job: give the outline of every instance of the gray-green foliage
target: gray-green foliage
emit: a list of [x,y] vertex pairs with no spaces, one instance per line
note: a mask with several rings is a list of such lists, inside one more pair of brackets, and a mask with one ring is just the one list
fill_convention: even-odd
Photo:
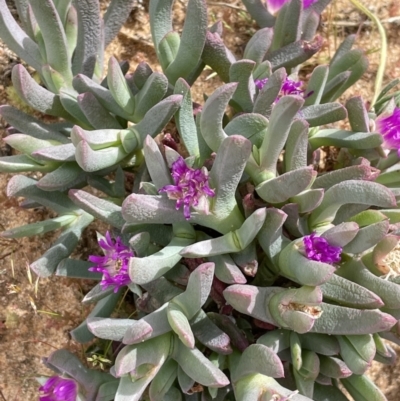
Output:
[[[289,76],[295,77],[301,64],[322,48],[322,40],[316,33],[320,15],[330,0],[319,0],[305,11],[300,0],[289,1],[276,16],[269,14],[263,0],[242,1],[260,27],[245,47],[243,59],[237,59],[223,43],[221,22],[208,28],[206,0],[189,0],[182,34],[173,31],[172,0],[150,0],[151,34],[163,73],[153,71],[147,63],[140,63],[132,74],[127,63],[109,59],[107,76],[103,77],[104,51],[125,20],[135,2],[112,0],[102,19],[98,0],[16,0],[21,26],[13,18],[4,0],[0,0],[0,38],[36,71],[39,83],[23,65],[13,67],[12,82],[19,97],[35,110],[61,119],[55,123],[46,123],[11,106],[1,106],[0,113],[12,127],[5,141],[19,153],[0,159],[0,172],[41,172],[40,180],[16,174],[8,184],[7,195],[25,197],[25,207],[47,206],[59,214],[55,218],[4,231],[1,236],[15,238],[61,229],[60,237],[44,255],[30,266],[41,277],[56,275],[101,280],[101,274],[86,270],[92,263],[69,258],[86,227],[96,218],[108,223],[114,232],[136,255],[129,260],[130,291],[136,310],[134,317],[110,317],[124,292],[96,285],[82,301],[96,305],[86,320],[70,333],[77,342],[86,343],[96,337],[119,344],[117,354],[107,353],[114,364],[109,374],[83,368],[79,361],[66,351],[56,351],[47,360],[47,365],[59,374],[63,373],[80,383],[80,399],[102,401],[146,400],[335,401],[348,399],[338,387],[340,381],[356,401],[386,400],[378,388],[364,375],[373,360],[392,365],[396,354],[384,338],[399,344],[400,292],[398,244],[400,230],[398,158],[396,150],[385,151],[382,134],[371,129],[375,115],[369,115],[361,98],[354,97],[342,105],[336,100],[361,77],[369,64],[362,50],[352,49],[355,37],[347,37],[328,65],[315,66],[304,89],[293,95],[284,91]],[[215,196],[202,196],[198,204],[192,203],[189,220],[162,188],[172,185],[171,166],[184,155],[187,169],[202,169]],[[193,106],[190,87],[208,64],[225,83],[208,96],[201,110]],[[313,233],[342,252],[335,262],[312,259],[304,249],[306,240]],[[173,117],[181,145],[168,147],[155,138]],[[324,146],[341,148],[332,170],[318,171],[317,166]],[[377,114],[390,109],[399,94],[388,95],[397,82],[385,88],[374,107]],[[126,194],[126,174],[134,174],[133,193]],[[337,123],[349,117],[351,130],[340,129]]]

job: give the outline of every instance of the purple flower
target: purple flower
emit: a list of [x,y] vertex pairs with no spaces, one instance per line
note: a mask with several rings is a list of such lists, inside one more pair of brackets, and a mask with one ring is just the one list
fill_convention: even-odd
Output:
[[303,238],[305,249],[306,257],[311,260],[318,261],[326,263],[331,264],[339,262],[341,258],[340,255],[342,251],[342,248],[329,245],[328,241],[324,238],[317,236],[314,232],[312,234]]
[[387,116],[379,116],[376,120],[376,125],[378,132],[380,132],[383,137],[384,141],[383,146],[389,149],[396,149],[399,157],[400,157],[400,108],[396,107],[391,115]]
[[176,200],[176,207],[177,211],[183,204],[183,210],[186,220],[190,220],[190,207],[198,205],[201,198],[209,196],[214,198],[215,192],[208,186],[208,173],[205,168],[199,169],[194,169],[187,166],[183,158],[179,157],[172,165],[171,172],[175,185],[167,185],[160,189],[159,192],[166,192],[169,199]]
[[48,379],[44,385],[39,388],[39,401],[76,401],[78,389],[77,383],[73,380],[64,378],[57,376],[53,376]]
[[[281,96],[288,95],[298,95],[302,96],[304,94],[304,90],[303,90],[299,88],[303,85],[303,81],[295,81],[289,78],[287,78],[284,82],[281,89],[278,98],[275,100],[278,101]],[[266,78],[262,79],[257,79],[254,81],[256,86],[259,90],[261,90],[267,82],[269,78]]]
[[[288,0],[266,0],[266,4],[268,11],[272,14],[276,14],[284,4],[288,2]],[[308,8],[309,7],[317,1],[318,0],[303,0],[303,5],[304,9]]]
[[123,286],[130,284],[131,282],[128,272],[129,259],[135,256],[133,252],[128,246],[124,245],[118,236],[114,241],[111,237],[108,231],[107,232],[105,238],[99,241],[99,245],[103,250],[104,256],[95,256],[93,255],[89,256],[89,261],[94,263],[97,265],[88,269],[91,271],[100,272],[104,275],[100,283],[103,290],[111,286],[115,286],[114,292],[116,292]]

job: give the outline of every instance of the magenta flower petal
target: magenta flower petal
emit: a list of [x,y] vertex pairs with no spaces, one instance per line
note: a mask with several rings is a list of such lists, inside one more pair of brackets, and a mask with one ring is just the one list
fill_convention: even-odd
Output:
[[129,259],[135,256],[133,252],[128,246],[124,245],[118,236],[114,241],[111,237],[109,232],[107,232],[104,239],[99,240],[99,245],[103,250],[104,256],[99,256],[93,255],[89,256],[88,260],[96,265],[88,269],[91,271],[103,273],[103,277],[100,283],[103,290],[111,286],[114,286],[114,292],[118,291],[120,287],[125,286],[131,283],[128,271],[129,263]]
[[317,1],[319,0],[303,0],[303,5],[304,9],[307,9],[308,8]]
[[340,256],[342,251],[342,247],[337,247],[330,245],[326,239],[318,236],[314,232],[312,234],[303,238],[303,242],[304,244],[306,257],[311,260],[318,261],[326,263],[331,264],[339,262],[341,258]]
[[171,175],[174,181],[175,185],[167,185],[160,189],[159,192],[166,192],[169,199],[176,200],[176,209],[179,210],[183,204],[183,212],[186,220],[190,220],[190,207],[199,205],[199,200],[203,197],[215,197],[215,192],[208,186],[208,175],[206,169],[194,169],[187,166],[183,158],[179,157],[172,165],[171,170]]
[[[295,81],[289,78],[286,78],[284,82],[277,98],[276,98],[275,102],[278,102],[281,97],[287,95],[295,95],[304,96],[304,90],[300,89],[302,87],[303,83],[302,81]],[[263,88],[268,81],[268,77],[263,79],[255,79],[254,82],[257,88],[260,90]]]
[[255,79],[254,82],[257,88],[260,90],[264,87],[268,80],[268,78],[263,78],[265,79]]
[[76,401],[78,390],[78,385],[74,380],[70,379],[63,378],[58,376],[53,376],[47,380],[45,384],[39,388],[39,401]]
[[304,91],[299,88],[303,85],[303,82],[299,81],[297,82],[288,78],[287,78],[283,84],[281,90],[281,94],[284,95],[303,95]]
[[379,116],[376,120],[376,126],[378,131],[382,136],[384,141],[383,146],[388,149],[396,149],[400,157],[400,108],[396,107],[391,115],[385,116]]
[[289,1],[287,0],[266,0],[266,4],[268,11],[272,14],[276,14],[285,3]]

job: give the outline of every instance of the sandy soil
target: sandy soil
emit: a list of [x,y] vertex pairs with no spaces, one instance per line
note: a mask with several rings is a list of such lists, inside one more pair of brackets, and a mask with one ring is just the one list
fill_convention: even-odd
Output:
[[[80,304],[83,295],[91,285],[78,280],[55,278],[37,280],[29,275],[27,265],[38,258],[56,238],[57,233],[37,237],[14,240],[0,239],[0,331],[0,364],[1,368],[0,385],[0,399],[8,401],[37,400],[37,386],[34,376],[50,374],[41,362],[41,358],[58,348],[68,348],[84,359],[84,349],[70,339],[69,332],[81,322],[89,311]],[[320,32],[325,39],[325,48],[310,61],[310,65],[327,63],[344,36],[359,31],[357,45],[370,53],[370,68],[361,81],[356,84],[351,93],[345,93],[344,98],[360,94],[366,99],[372,99],[375,74],[378,65],[380,43],[376,28],[370,23],[360,24],[367,19],[347,0],[335,0],[324,14]],[[133,70],[143,59],[159,70],[149,31],[149,19],[145,7],[138,6],[131,14],[126,24],[116,39],[108,48],[108,54],[129,61]],[[246,42],[255,30],[246,13],[227,5],[244,9],[240,1],[221,2],[208,0],[210,24],[219,19],[224,21],[226,43],[231,50],[240,57]],[[385,83],[400,76],[400,4],[395,0],[363,0],[364,4],[383,21],[388,33],[389,47]],[[6,198],[6,187],[10,175],[3,173],[0,177],[0,230],[42,220],[52,216],[52,212],[44,209],[25,210],[19,207],[18,200]],[[390,367],[374,364],[370,373],[390,401],[398,401],[400,364]],[[0,43],[0,104],[12,103],[18,107],[10,89],[10,69],[19,60]],[[86,259],[89,254],[98,252],[95,236],[95,228],[92,224],[85,233],[73,257]],[[201,102],[204,93],[210,94],[219,83],[218,78],[206,79],[212,71],[205,71],[194,86],[195,100]],[[178,31],[182,25],[185,1],[179,0],[176,4],[176,27]],[[11,151],[2,143],[0,147],[0,155],[7,155]],[[5,122],[0,120],[0,135],[4,136]],[[107,227],[103,226],[97,229],[104,231]]]

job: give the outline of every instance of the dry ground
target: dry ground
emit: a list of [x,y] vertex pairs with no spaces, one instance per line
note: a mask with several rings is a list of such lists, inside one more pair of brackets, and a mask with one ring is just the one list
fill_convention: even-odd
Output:
[[[36,277],[28,278],[27,265],[38,258],[55,238],[54,233],[38,237],[13,240],[0,239],[0,347],[0,399],[8,401],[37,400],[37,386],[34,376],[50,374],[40,360],[55,349],[65,347],[83,356],[83,348],[70,339],[69,331],[80,323],[88,311],[79,304],[83,294],[91,285],[78,280],[57,278],[41,279],[36,283]],[[314,64],[325,64],[345,35],[359,31],[357,45],[365,49],[370,55],[370,69],[346,96],[361,95],[367,100],[372,98],[375,74],[378,64],[380,43],[376,28],[367,23],[360,27],[365,18],[348,0],[335,0],[322,17],[321,33],[325,38],[325,48],[310,62]],[[149,19],[145,8],[138,6],[131,14],[124,28],[108,49],[108,54],[129,61],[133,70],[139,62],[144,60],[156,67],[157,62],[149,31]],[[243,45],[254,31],[247,14],[229,6],[243,8],[240,1],[222,2],[209,0],[209,23],[221,18],[224,22],[226,44],[239,57],[243,51]],[[400,75],[400,6],[398,0],[361,0],[365,5],[383,21],[388,34],[389,50],[385,79],[386,83]],[[43,209],[27,210],[21,209],[16,199],[6,199],[6,186],[10,175],[4,174],[0,176],[0,229],[5,229],[48,218],[52,212]],[[376,363],[371,370],[371,374],[390,401],[398,401],[399,384],[397,378],[400,371],[400,364],[390,368]],[[7,89],[10,85],[9,73],[12,65],[19,60],[0,43],[0,104],[15,103],[12,93]],[[91,226],[86,230],[74,257],[86,259],[88,255],[98,251],[95,239],[95,226]],[[217,78],[205,80],[211,71],[206,71],[194,86],[195,100],[202,102],[203,93],[210,94],[219,83]],[[183,19],[183,11],[186,1],[178,0],[176,4],[176,28],[180,29]],[[0,147],[0,153],[5,156],[10,150],[2,143]],[[4,135],[5,122],[0,120],[0,135]]]

